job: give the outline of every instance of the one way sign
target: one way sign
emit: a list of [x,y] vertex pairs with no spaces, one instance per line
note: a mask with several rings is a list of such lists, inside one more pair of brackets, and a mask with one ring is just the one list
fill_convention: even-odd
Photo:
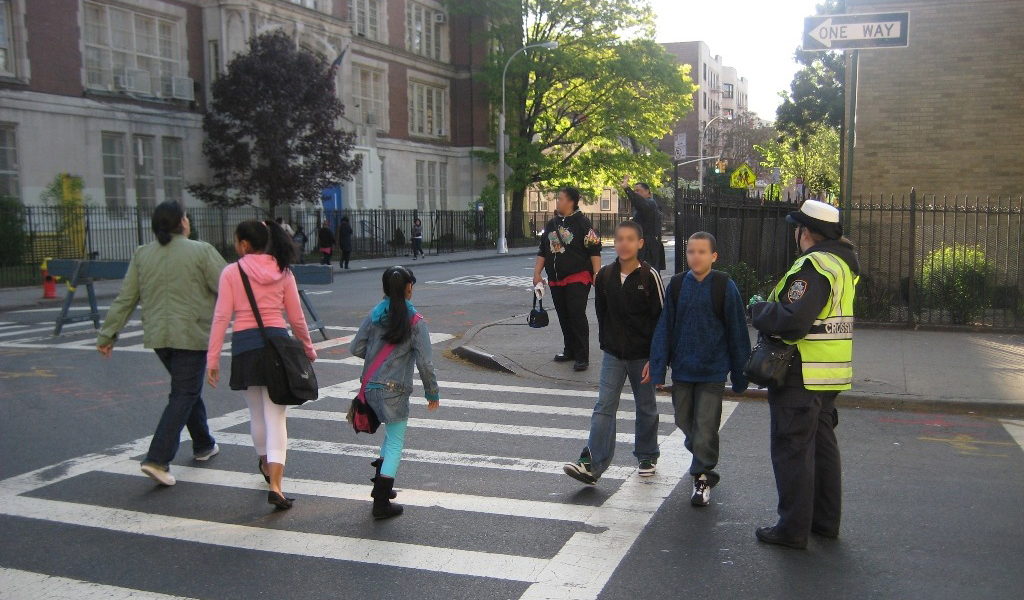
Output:
[[894,13],[838,15],[809,17],[805,19],[803,50],[835,50],[904,47],[908,45],[909,12]]

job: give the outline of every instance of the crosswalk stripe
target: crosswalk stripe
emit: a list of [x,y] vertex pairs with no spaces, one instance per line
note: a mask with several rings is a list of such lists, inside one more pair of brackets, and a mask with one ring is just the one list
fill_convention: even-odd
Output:
[[[563,439],[587,440],[589,436],[589,430],[581,430],[558,428],[502,424],[433,419],[408,418],[408,426],[415,428],[509,435]],[[289,416],[306,419],[330,421],[346,421],[346,414],[338,412],[307,409],[298,409],[290,412]],[[616,442],[632,443],[636,437],[632,434],[616,433]]]
[[[523,404],[443,398],[443,408],[462,408],[543,415],[582,417],[591,417],[594,410],[587,408],[567,407],[555,406]],[[619,410],[616,414],[616,419],[631,421],[636,419],[636,412]],[[410,400],[413,405],[426,406],[427,402],[426,397],[411,397]]]
[[[443,465],[543,473],[562,473],[563,462],[505,456],[495,456],[433,451],[404,448],[402,455],[402,461],[419,462]],[[379,446],[364,445],[314,440],[289,438],[287,449],[291,452],[301,451],[317,453],[377,458],[380,451]],[[217,443],[241,446],[251,446],[250,436],[241,434],[221,432],[216,434]],[[625,479],[636,469],[631,467],[612,466],[601,477],[605,479]]]
[[246,526],[163,515],[157,515],[128,510],[45,499],[15,496],[0,503],[0,513],[13,516],[216,546],[273,553],[416,569],[453,574],[533,583],[548,563],[545,559],[341,536]]
[[[88,348],[94,348],[95,346],[96,340],[90,337],[85,339],[53,345],[54,348],[67,348],[71,349]],[[144,330],[136,330],[134,331],[123,332],[118,335],[118,342],[130,338],[138,337],[144,335]]]
[[[522,386],[517,386],[444,381],[437,384],[442,388],[475,390],[478,391],[492,391],[518,393],[538,395],[559,396],[581,397],[598,398],[598,392],[591,390],[579,390],[552,388],[545,388]],[[415,380],[414,385],[421,385],[421,382]]]
[[[54,325],[48,325],[50,326],[31,329],[21,329],[16,331],[12,331],[0,333],[0,337],[7,337],[16,335],[29,334],[48,332],[52,333],[54,329]],[[64,329],[76,328],[94,325],[90,320],[86,322],[72,323],[64,326]]]
[[[450,510],[508,516],[574,522],[586,522],[599,507],[498,497],[460,494],[427,490],[397,489],[403,505],[426,507],[437,507]],[[173,474],[178,481],[243,489],[266,490],[267,486],[258,474],[174,465]],[[284,486],[289,495],[293,494],[369,502],[370,483],[359,485],[339,482],[301,479],[286,477]],[[123,461],[105,466],[102,472],[147,478],[134,461]],[[370,470],[367,466],[367,476]]]
[[3,584],[0,597],[12,599],[45,598],[53,600],[67,599],[84,600],[191,600],[188,598],[88,582],[74,579],[0,567],[0,580]]
[[348,335],[337,338],[320,341],[313,344],[314,349],[318,350],[348,344],[355,335]]

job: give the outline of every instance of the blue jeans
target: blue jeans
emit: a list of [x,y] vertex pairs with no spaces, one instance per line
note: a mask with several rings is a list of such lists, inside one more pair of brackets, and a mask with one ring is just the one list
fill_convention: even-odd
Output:
[[689,472],[693,477],[706,476],[709,486],[714,487],[720,480],[720,475],[714,470],[719,458],[719,430],[721,426],[722,408],[722,401],[724,393],[724,382],[683,382],[673,381],[672,399],[675,410],[675,423],[685,434],[685,448],[692,453],[692,460]]
[[660,455],[658,440],[659,415],[657,410],[654,386],[650,383],[641,383],[643,369],[648,359],[622,360],[606,352],[604,356],[600,376],[599,396],[593,412],[588,444],[593,474],[597,478],[607,469],[613,459],[616,442],[616,416],[624,383],[628,377],[632,388],[636,407],[635,438],[634,456],[639,460],[656,460]]
[[171,389],[168,400],[152,440],[145,462],[167,468],[175,456],[179,446],[182,428],[187,427],[192,440],[194,455],[213,448],[215,442],[208,429],[206,409],[201,397],[206,365],[206,351],[198,351],[167,348],[158,348],[155,352],[171,376]]

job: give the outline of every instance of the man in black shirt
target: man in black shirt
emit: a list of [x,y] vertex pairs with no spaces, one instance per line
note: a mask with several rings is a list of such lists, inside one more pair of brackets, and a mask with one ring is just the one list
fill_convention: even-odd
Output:
[[626,176],[622,183],[626,197],[633,209],[633,221],[640,225],[644,232],[644,245],[640,252],[640,259],[660,271],[666,269],[665,252],[661,239],[662,223],[662,214],[658,199],[651,191],[649,184],[640,181],[631,188],[629,184],[630,177]]

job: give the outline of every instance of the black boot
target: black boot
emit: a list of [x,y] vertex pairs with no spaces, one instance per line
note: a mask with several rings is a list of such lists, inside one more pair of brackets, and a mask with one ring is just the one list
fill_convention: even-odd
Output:
[[[370,479],[371,482],[376,483],[381,474],[381,470],[383,462],[383,458],[379,458],[371,463],[371,466],[374,466],[376,470],[375,477]],[[392,490],[390,494],[390,499],[394,499],[397,497],[397,493]]]
[[401,505],[391,503],[390,499],[394,483],[394,479],[389,477],[381,476],[376,478],[371,496],[374,498],[373,505],[372,514],[375,519],[382,520],[401,515],[404,509]]

